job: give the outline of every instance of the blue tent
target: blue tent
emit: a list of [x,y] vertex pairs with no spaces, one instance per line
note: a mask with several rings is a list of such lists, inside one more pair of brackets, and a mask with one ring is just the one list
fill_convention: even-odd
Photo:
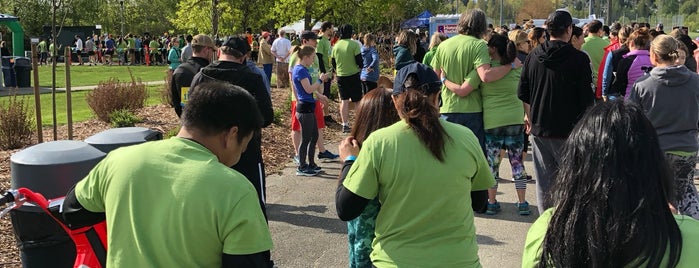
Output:
[[429,11],[426,10],[414,18],[409,19],[402,23],[401,22],[401,27],[402,29],[411,28],[428,28],[429,26],[429,20],[432,15]]

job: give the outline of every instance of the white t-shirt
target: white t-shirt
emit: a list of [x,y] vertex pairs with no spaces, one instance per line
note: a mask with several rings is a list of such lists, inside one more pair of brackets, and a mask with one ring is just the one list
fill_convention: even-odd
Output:
[[76,43],[76,50],[81,51],[83,50],[83,41],[79,38],[77,38]]
[[292,45],[291,47],[291,42],[287,39],[283,37],[281,37],[274,40],[272,45],[271,50],[277,57],[276,61],[279,62],[278,58],[284,58],[284,62],[288,63],[289,61],[288,57],[289,57],[290,52]]

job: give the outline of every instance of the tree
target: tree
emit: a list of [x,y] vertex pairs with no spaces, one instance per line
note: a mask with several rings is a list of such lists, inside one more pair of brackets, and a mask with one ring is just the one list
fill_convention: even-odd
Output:
[[525,19],[532,19],[547,18],[549,14],[555,10],[552,1],[548,0],[529,0],[526,4],[522,5],[520,9],[518,10],[517,21],[522,21]]

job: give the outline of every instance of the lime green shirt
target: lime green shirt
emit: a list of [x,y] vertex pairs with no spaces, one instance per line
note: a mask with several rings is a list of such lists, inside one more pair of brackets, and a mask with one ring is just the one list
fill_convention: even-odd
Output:
[[325,35],[321,35],[317,42],[316,51],[316,53],[320,53],[323,57],[325,67],[326,65],[326,70],[332,68],[330,59],[331,53],[331,44],[329,40]]
[[430,67],[431,67],[432,60],[437,49],[437,47],[434,47],[431,49],[424,55],[422,63]]
[[331,57],[335,59],[337,68],[336,70],[337,76],[350,76],[356,74],[360,71],[360,67],[356,65],[355,56],[361,54],[361,49],[358,43],[351,39],[339,39],[335,44],[333,48],[331,53]]
[[[307,67],[307,69],[311,76],[311,84],[315,83],[319,78],[320,75],[319,70],[319,60],[317,56],[314,56],[314,62],[311,66]],[[292,72],[295,65],[298,64],[297,52],[294,52],[289,58],[289,64],[288,71],[291,78],[292,74]],[[294,91],[294,86],[292,82],[290,88],[291,96],[291,100],[294,101],[296,100],[296,95]]]
[[272,240],[253,185],[240,173],[220,163],[215,155],[198,143],[190,140],[174,137],[167,140],[150,142],[118,149],[112,152],[75,186],[76,199],[88,210],[94,212],[106,212],[108,240],[107,267],[221,267],[221,254],[252,254],[272,249]]
[[586,52],[590,57],[591,63],[593,70],[594,75],[601,64],[602,59],[604,56],[604,48],[609,45],[610,41],[596,36],[589,36],[585,38],[585,43],[583,44],[581,49]]
[[[488,52],[487,44],[484,40],[466,35],[460,34],[449,38],[441,43],[438,47],[431,65],[436,70],[443,69],[448,80],[461,85],[466,80],[470,73],[482,65],[490,63],[490,58]],[[475,113],[482,112],[481,92],[476,82],[475,88],[470,94],[465,97],[460,97],[443,86],[441,93],[442,101],[441,113]]]
[[128,49],[135,49],[135,46],[136,42],[135,38],[129,38],[127,39],[128,41]]
[[[688,216],[680,215],[673,215],[680,230],[682,239],[682,248],[681,257],[676,267],[696,267],[699,262],[699,255],[694,255],[699,249],[699,222]],[[538,266],[541,251],[540,249],[547,231],[549,222],[553,213],[553,208],[549,208],[531,226],[527,234],[522,260],[522,268],[528,268]],[[667,267],[667,260],[664,260],[659,267]],[[669,253],[669,248],[665,253]]]
[[444,162],[438,161],[403,120],[390,126],[373,132],[364,143],[360,152],[343,183],[348,190],[364,198],[371,200],[377,196],[382,206],[377,218],[371,260],[376,267],[480,267],[470,193],[473,190],[483,190],[496,184],[475,135],[466,127],[440,120],[449,138],[445,144]]
[[38,45],[39,52],[48,52],[47,44],[46,41],[41,41]]
[[[519,124],[523,124],[524,110],[522,101],[518,99],[517,90],[521,74],[521,68],[517,68],[509,71],[502,79],[495,81],[481,84],[481,90],[483,105],[483,117],[485,129],[491,129],[499,127]],[[501,65],[500,63],[493,61],[490,66],[496,67]]]

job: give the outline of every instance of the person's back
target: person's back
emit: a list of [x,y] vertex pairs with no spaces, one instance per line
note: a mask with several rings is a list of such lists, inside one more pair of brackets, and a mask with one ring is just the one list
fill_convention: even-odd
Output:
[[356,42],[350,39],[339,39],[332,48],[332,55],[331,57],[335,60],[337,68],[335,70],[338,76],[349,76],[354,75],[360,72],[360,68],[357,64],[355,60],[355,56],[361,53],[360,45]]
[[260,130],[262,120],[253,97],[242,88],[219,82],[211,82],[194,88],[189,104],[184,111],[181,127],[176,137],[122,148],[112,151],[82,180],[66,195],[61,214],[71,228],[80,228],[105,220],[107,225],[107,267],[240,267],[243,263],[256,267],[270,267],[269,253],[272,243],[267,224],[258,204],[256,191],[242,174],[227,167],[238,162],[241,154],[254,134]]
[[675,215],[679,196],[675,194],[672,172],[660,147],[653,127],[644,115],[643,108],[627,101],[607,101],[592,107],[583,117],[571,133],[562,151],[562,160],[550,197],[555,206],[544,212],[530,228],[526,239],[521,267],[694,267],[699,260],[693,252],[699,249],[699,222],[685,215]]
[[[102,204],[108,213],[107,219],[108,233],[108,266],[121,267],[221,267],[221,252],[232,251],[260,251],[272,245],[266,233],[266,223],[258,207],[255,189],[240,173],[220,163],[206,148],[194,141],[175,137],[167,140],[147,143],[142,145],[128,147],[114,151],[93,171],[95,176],[100,176],[103,181],[82,184],[77,187],[100,187],[104,190],[102,203],[81,202],[88,210]],[[236,234],[235,229],[243,226],[252,232]],[[237,241],[237,245],[226,245],[231,241]]]
[[594,97],[591,87],[592,76],[590,68],[585,68],[589,63],[589,58],[583,52],[576,50],[571,44],[561,41],[546,41],[531,52],[524,64],[520,86],[519,96],[521,100],[531,105],[531,133],[538,136],[548,137],[565,138],[586,109],[592,104]]

